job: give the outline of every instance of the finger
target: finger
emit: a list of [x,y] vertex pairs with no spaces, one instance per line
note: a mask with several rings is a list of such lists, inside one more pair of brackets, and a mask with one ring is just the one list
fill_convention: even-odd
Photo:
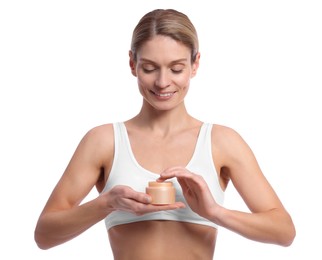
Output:
[[202,177],[189,171],[185,168],[181,167],[174,167],[168,169],[162,173],[160,175],[160,179],[159,177],[158,181],[162,181],[166,179],[176,177],[179,183],[183,190],[183,191],[187,191],[191,190],[192,191],[196,189],[199,189],[204,186],[204,181]]
[[129,187],[125,192],[124,197],[128,198],[129,199],[134,200],[141,203],[146,204],[148,204],[152,202],[152,200],[151,196],[147,194],[142,192],[138,192]]
[[178,177],[183,177],[188,173],[187,169],[177,166],[179,167],[174,167],[166,169],[166,170],[161,173],[159,178],[156,180],[161,182],[175,177],[180,178]]
[[175,203],[163,205],[158,205],[150,204],[145,206],[147,212],[153,212],[169,210],[173,210],[181,208],[185,208],[186,207],[184,203],[182,202],[175,202]]
[[182,202],[174,202],[176,203],[162,205],[158,205],[150,204],[149,206],[151,205],[152,206],[154,210],[160,210],[158,211],[167,210],[171,210],[181,208],[185,208],[185,204]]
[[190,190],[190,186],[185,179],[181,178],[176,179],[178,180],[178,182],[180,185],[183,191],[187,191]]
[[138,203],[132,204],[131,210],[128,210],[131,212],[137,215],[141,215],[154,212],[170,210],[174,210],[182,208],[185,208],[185,204],[181,202],[176,202],[172,204],[162,205],[144,204],[140,204]]

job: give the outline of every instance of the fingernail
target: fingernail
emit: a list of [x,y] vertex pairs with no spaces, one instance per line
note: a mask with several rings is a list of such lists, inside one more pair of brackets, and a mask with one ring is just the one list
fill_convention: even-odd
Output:
[[147,196],[145,197],[146,203],[151,203],[152,202],[152,198],[149,196]]

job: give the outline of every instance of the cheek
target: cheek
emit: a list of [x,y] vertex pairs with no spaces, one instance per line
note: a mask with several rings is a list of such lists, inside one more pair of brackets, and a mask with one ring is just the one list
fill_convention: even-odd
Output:
[[138,87],[141,94],[142,95],[144,96],[148,94],[148,93],[153,87],[153,80],[151,80],[151,78],[145,76],[141,77],[138,74],[137,81]]
[[138,73],[137,76],[137,80],[140,86],[147,87],[151,85],[152,83],[153,85],[154,80],[152,76],[150,75],[149,75],[142,73]]
[[188,89],[190,84],[190,76],[188,75],[182,75],[182,76],[177,78],[175,82],[176,82],[176,85],[183,89]]

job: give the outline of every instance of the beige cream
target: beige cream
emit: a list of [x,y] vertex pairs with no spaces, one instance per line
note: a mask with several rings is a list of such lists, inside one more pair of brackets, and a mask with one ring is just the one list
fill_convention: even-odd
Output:
[[175,203],[175,189],[172,182],[149,182],[147,187],[146,188],[146,193],[150,195],[152,198],[152,204],[159,205],[170,204]]

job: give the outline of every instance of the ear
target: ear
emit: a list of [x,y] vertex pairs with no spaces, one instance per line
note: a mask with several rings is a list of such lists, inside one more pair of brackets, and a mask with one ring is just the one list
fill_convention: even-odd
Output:
[[129,64],[131,71],[132,75],[136,77],[137,76],[136,71],[136,62],[135,62],[133,53],[130,49],[129,54]]
[[192,65],[192,73],[191,77],[194,77],[197,73],[198,68],[199,68],[200,57],[200,53],[199,51],[196,55],[196,58]]

